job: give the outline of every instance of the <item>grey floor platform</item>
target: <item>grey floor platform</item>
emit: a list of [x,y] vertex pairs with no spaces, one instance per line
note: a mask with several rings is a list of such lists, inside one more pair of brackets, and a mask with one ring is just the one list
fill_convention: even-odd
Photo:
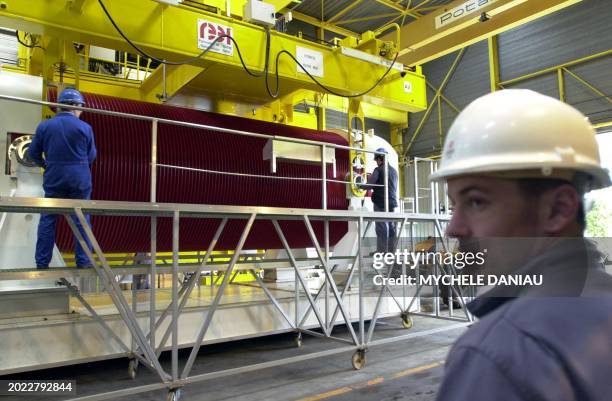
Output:
[[[236,401],[289,400],[316,401],[320,400],[433,401],[443,372],[443,362],[450,346],[465,329],[456,329],[374,347],[367,354],[367,366],[359,371],[352,370],[349,353],[338,354],[332,357],[314,359],[294,364],[197,383],[185,386],[182,401],[238,400]],[[206,346],[202,348],[194,368],[196,374],[231,368],[328,349],[343,345],[324,339],[306,336],[302,348],[295,348],[292,334],[284,334],[253,339]],[[77,381],[78,396],[82,396],[156,382],[155,376],[142,368],[135,380],[130,380],[126,374],[127,359],[120,359],[16,375],[11,377],[26,379],[72,379]],[[399,326],[398,319],[382,319],[383,326],[377,330],[377,338],[396,336],[408,332]],[[412,332],[452,325],[453,322],[415,316]],[[140,401],[165,400],[166,392],[162,390],[117,399]],[[338,335],[346,335],[346,328],[341,327],[335,330]],[[32,398],[10,397],[10,401],[24,401]],[[167,356],[164,361],[165,365],[169,363]]]

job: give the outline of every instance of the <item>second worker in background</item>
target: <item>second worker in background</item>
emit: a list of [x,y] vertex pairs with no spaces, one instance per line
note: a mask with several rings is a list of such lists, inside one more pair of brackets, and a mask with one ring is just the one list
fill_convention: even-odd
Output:
[[[384,148],[378,148],[374,157],[378,167],[376,167],[368,179],[367,183],[360,186],[363,189],[372,190],[372,194],[371,198],[375,212],[385,212],[385,158],[388,154]],[[377,221],[375,225],[375,229],[377,237],[377,243],[376,252],[394,252],[396,229],[392,221]],[[387,163],[389,171],[388,180],[388,211],[392,213],[398,205],[397,195],[398,181],[398,174],[395,168]]]

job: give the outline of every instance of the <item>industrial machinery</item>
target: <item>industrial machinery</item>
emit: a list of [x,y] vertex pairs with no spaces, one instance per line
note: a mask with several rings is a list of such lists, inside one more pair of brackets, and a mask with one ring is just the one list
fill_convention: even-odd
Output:
[[[163,388],[176,401],[184,384],[233,373],[190,376],[200,345],[283,332],[295,332],[298,347],[303,334],[321,336],[349,344],[343,348],[240,369],[246,371],[352,350],[355,369],[365,366],[365,350],[377,342],[373,337],[378,317],[399,316],[405,328],[411,327],[410,313],[418,313],[418,289],[403,287],[399,294],[387,286],[373,287],[368,277],[375,273],[368,265],[368,238],[374,238],[373,222],[382,218],[394,222],[403,246],[415,246],[414,225],[428,226],[432,235],[443,238],[446,216],[394,211],[373,213],[371,203],[359,186],[372,168],[374,149],[387,148],[386,162],[401,171],[400,161],[392,145],[367,129],[364,110],[379,107],[401,113],[425,109],[425,82],[419,67],[406,67],[396,61],[399,43],[378,38],[394,26],[353,38],[337,39],[333,47],[286,34],[277,20],[287,2],[230,1],[72,1],[56,7],[45,1],[1,1],[0,25],[29,33],[31,47],[19,48],[25,62],[20,68],[0,70],[0,157],[6,168],[0,179],[0,337],[0,375],[123,356],[130,358],[128,373],[134,378],[139,364],[157,373],[160,383],[96,396],[100,399]],[[87,107],[82,117],[93,127],[99,156],[92,167],[93,201],[42,199],[41,171],[27,159],[26,147],[41,118],[52,118],[57,91],[67,85],[76,86],[86,95]],[[92,72],[90,55],[102,47],[137,54],[136,71],[148,58],[144,79],[108,77]],[[32,269],[37,223],[40,212],[66,216],[58,229],[53,268],[43,271]],[[347,129],[339,132],[325,131],[323,102],[328,93],[346,109]],[[80,270],[69,267],[73,233],[82,244],[87,238],[94,246],[88,256],[95,268]],[[85,214],[92,214],[92,227],[80,235],[72,219],[85,220]],[[183,370],[179,372],[178,348],[193,348]],[[317,114],[299,112],[295,105],[317,100]],[[173,357],[169,373],[160,365],[159,354],[168,349]],[[349,338],[334,337],[334,327],[346,325]],[[449,317],[463,324],[472,317]],[[136,15],[151,24],[145,30]],[[19,346],[28,337],[28,347]]]

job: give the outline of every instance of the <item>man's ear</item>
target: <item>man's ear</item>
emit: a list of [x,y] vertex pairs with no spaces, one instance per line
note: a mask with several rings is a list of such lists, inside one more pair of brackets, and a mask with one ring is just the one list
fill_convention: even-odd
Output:
[[575,188],[569,184],[564,184],[548,191],[542,195],[540,203],[542,214],[542,227],[545,234],[553,236],[563,236],[568,235],[568,231],[577,225],[577,218],[581,204],[581,198]]

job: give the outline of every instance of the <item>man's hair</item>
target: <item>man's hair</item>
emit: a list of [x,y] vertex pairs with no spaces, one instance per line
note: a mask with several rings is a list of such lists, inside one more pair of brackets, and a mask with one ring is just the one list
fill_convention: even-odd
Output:
[[547,178],[527,178],[518,180],[519,187],[521,191],[525,196],[534,198],[534,199],[538,198],[546,192],[554,189],[566,184],[572,185],[581,199],[577,213],[576,220],[583,231],[586,227],[586,221],[583,198],[585,191],[582,184],[579,183],[583,180],[574,180],[574,182],[570,182],[561,179]]
[[[57,110],[58,114],[60,112],[67,112],[78,111],[80,110],[69,108],[58,107]],[[65,104],[71,105],[80,106],[80,104],[77,104],[67,103]]]

